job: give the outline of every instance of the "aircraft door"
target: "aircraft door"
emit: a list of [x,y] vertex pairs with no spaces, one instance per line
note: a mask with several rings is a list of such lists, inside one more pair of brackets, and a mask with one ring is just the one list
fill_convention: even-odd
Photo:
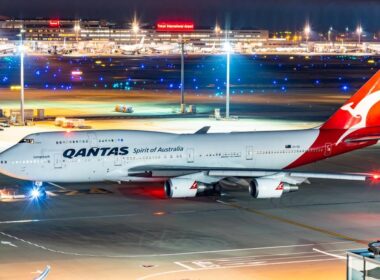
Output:
[[114,166],[122,166],[123,160],[122,156],[117,156],[119,155],[115,156],[114,162]]
[[61,154],[57,153],[55,153],[54,156],[54,168],[56,169],[58,169],[62,168],[62,158]]
[[193,163],[194,161],[194,149],[192,148],[188,148],[187,151],[187,162],[189,163]]
[[89,132],[87,133],[88,137],[89,146],[92,147],[96,147],[98,146],[98,142],[96,134],[93,132]]
[[253,160],[254,154],[253,146],[247,146],[246,149],[246,160]]
[[330,143],[326,143],[325,146],[325,150],[324,155],[326,156],[330,156],[332,153],[332,149],[333,145]]
[[246,154],[245,158],[250,167],[253,167],[256,160],[255,155],[255,151],[253,146],[246,146],[246,149],[245,154]]

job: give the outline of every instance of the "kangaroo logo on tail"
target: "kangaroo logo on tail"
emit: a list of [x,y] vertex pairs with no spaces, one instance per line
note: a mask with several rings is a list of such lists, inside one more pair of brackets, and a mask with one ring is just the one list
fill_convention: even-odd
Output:
[[360,121],[356,124],[351,127],[341,136],[337,142],[338,145],[347,135],[348,135],[358,130],[367,126],[367,117],[371,109],[376,103],[380,102],[380,90],[369,94],[362,99],[355,107],[355,108],[352,107],[354,103],[355,102],[351,102],[341,107],[341,111],[342,110],[349,112],[353,118],[360,118]]

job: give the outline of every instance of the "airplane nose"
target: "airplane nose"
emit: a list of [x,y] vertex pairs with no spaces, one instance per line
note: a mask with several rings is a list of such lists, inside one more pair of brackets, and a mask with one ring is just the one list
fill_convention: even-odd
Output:
[[6,152],[0,152],[0,173],[2,174],[6,174],[6,167],[9,163],[5,156]]

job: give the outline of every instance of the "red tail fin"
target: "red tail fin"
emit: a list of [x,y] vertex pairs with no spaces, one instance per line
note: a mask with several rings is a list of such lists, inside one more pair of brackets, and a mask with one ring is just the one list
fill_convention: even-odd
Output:
[[367,127],[380,126],[380,70],[365,84],[332,116],[328,120],[321,128],[324,129],[358,129]]

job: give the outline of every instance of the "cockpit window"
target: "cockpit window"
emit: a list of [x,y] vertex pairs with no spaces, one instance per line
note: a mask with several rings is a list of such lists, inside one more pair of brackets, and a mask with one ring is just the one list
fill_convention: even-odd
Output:
[[23,139],[18,143],[23,143],[34,144],[34,139],[29,138],[25,138]]

